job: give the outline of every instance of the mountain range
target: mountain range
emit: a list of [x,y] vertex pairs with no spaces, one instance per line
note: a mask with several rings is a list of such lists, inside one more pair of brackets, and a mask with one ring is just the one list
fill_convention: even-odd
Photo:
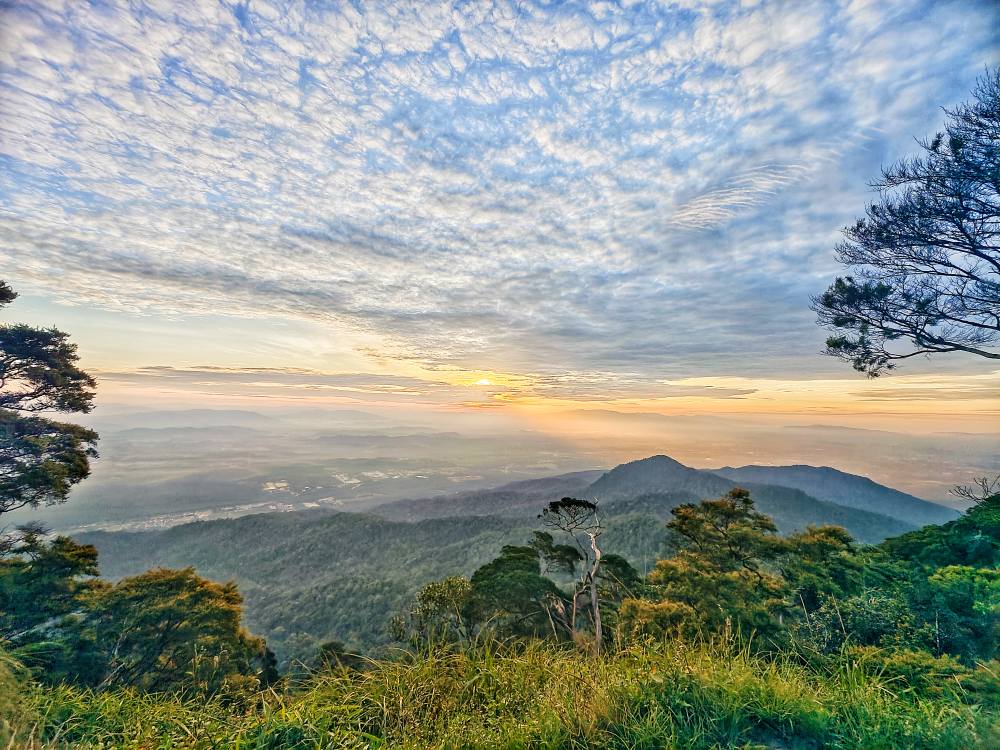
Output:
[[736,482],[778,485],[802,490],[816,499],[848,507],[873,511],[919,525],[941,524],[955,519],[960,514],[953,509],[934,503],[877,483],[866,477],[849,474],[830,467],[817,467],[805,465],[779,466],[765,466],[752,465],[735,468],[728,466],[712,472]]
[[372,512],[390,519],[411,521],[442,517],[496,515],[517,517],[536,514],[543,503],[554,497],[568,495],[598,501],[605,514],[612,516],[632,512],[647,512],[663,518],[678,504],[717,497],[740,485],[750,491],[758,508],[772,516],[782,531],[792,531],[810,524],[834,523],[845,527],[860,540],[869,543],[930,523],[943,523],[958,517],[958,512],[857,476],[826,467],[793,466],[781,467],[753,466],[707,470],[691,468],[667,456],[658,455],[617,466],[608,472],[585,471],[507,484],[494,489],[464,492],[441,496],[391,502],[375,507]]
[[135,574],[154,566],[194,567],[202,574],[217,580],[235,580],[246,598],[248,625],[268,638],[282,660],[308,657],[323,640],[340,639],[354,649],[368,651],[387,641],[385,626],[425,582],[451,575],[468,575],[499,552],[502,545],[523,543],[537,525],[537,515],[546,502],[566,495],[597,500],[604,519],[606,551],[624,555],[643,574],[670,549],[664,522],[678,504],[719,496],[738,485],[749,489],[759,509],[773,517],[781,531],[788,532],[813,524],[841,524],[862,542],[871,543],[914,529],[930,517],[948,520],[958,513],[859,477],[820,467],[745,467],[708,471],[691,468],[663,455],[619,465],[608,472],[585,471],[505,484],[496,488],[385,503],[364,514],[325,509],[191,523],[160,531],[85,533],[76,538],[99,547],[101,572],[110,579]]

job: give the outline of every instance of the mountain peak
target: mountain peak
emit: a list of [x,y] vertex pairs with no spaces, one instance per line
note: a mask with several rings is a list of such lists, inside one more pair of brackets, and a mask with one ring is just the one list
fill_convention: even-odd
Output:
[[733,484],[727,480],[687,466],[666,455],[661,454],[619,465],[605,474],[590,486],[590,493],[599,499],[630,498],[643,494],[685,490],[699,494],[706,493],[710,496],[725,493]]
[[630,467],[645,465],[645,466],[678,467],[686,469],[690,468],[673,458],[664,454],[658,454],[642,459],[638,459],[624,464],[615,468]]

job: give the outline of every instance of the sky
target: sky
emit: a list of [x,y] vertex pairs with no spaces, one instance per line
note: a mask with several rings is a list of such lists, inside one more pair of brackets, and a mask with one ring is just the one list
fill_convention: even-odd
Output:
[[179,2],[7,2],[0,3],[0,274],[22,294],[3,317],[70,331],[100,383],[99,405],[138,406],[298,404],[450,412],[556,415],[579,409],[668,414],[719,414],[920,430],[998,431],[1000,372],[989,360],[963,355],[907,362],[898,374],[872,382],[820,353],[825,336],[808,304],[839,272],[832,253],[841,229],[862,212],[880,167],[915,151],[915,139],[942,127],[944,107],[963,101],[987,66],[1000,62],[1000,12],[994,2],[901,0],[806,2]]

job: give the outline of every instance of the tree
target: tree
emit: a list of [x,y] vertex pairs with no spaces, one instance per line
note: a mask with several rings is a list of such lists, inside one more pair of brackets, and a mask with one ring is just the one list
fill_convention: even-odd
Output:
[[[454,577],[428,583],[418,593],[408,611],[392,619],[389,630],[396,640],[417,644],[468,643],[484,633],[518,637],[551,637],[557,640],[573,640],[578,633],[580,602],[583,595],[591,596],[589,610],[601,612],[601,604],[608,605],[613,615],[625,596],[633,596],[642,586],[640,576],[624,558],[615,554],[599,556],[599,567],[580,539],[574,539],[575,544],[558,544],[550,532],[536,530],[527,545],[505,545],[497,557],[476,570],[470,579]],[[590,517],[595,504],[565,498],[548,505],[542,515],[550,526],[578,533],[599,536],[600,524]],[[560,519],[553,519],[552,513],[560,513]],[[603,616],[597,615],[598,628]]]
[[796,624],[794,632],[821,653],[833,654],[841,652],[846,643],[855,646],[873,646],[890,649],[924,649],[928,641],[928,635],[915,616],[901,592],[893,587],[870,590],[841,599],[829,598],[806,619]]
[[622,556],[615,554],[606,554],[602,556],[601,566],[597,575],[598,589],[602,600],[606,601],[619,602],[627,597],[634,596],[636,592],[642,585],[641,577],[632,565]]
[[481,627],[490,626],[513,635],[541,635],[547,631],[557,635],[568,627],[563,614],[562,595],[557,586],[541,573],[541,563],[537,549],[530,546],[503,546],[500,556],[476,570],[470,579],[471,589],[468,606],[469,616]]
[[947,613],[950,627],[943,633],[936,633],[935,652],[940,653],[946,651],[963,654],[983,660],[994,659],[1000,652],[1000,570],[957,565],[939,568],[928,579],[936,623],[940,621],[942,612]]
[[1000,341],[1000,69],[985,73],[975,89],[973,101],[945,111],[949,118],[944,132],[920,143],[924,155],[904,160],[883,170],[882,177],[871,185],[879,192],[879,200],[867,206],[866,216],[844,230],[845,240],[836,247],[837,259],[851,270],[849,275],[836,279],[826,292],[812,302],[820,323],[836,333],[827,340],[827,353],[850,362],[856,370],[874,377],[894,368],[896,361],[919,355],[960,351],[996,360],[1000,355],[993,347]]
[[47,637],[44,629],[62,617],[83,608],[87,593],[98,587],[92,577],[98,574],[96,548],[90,545],[82,545],[65,536],[58,536],[46,542],[47,531],[39,525],[25,525],[4,539],[4,550],[0,550],[0,638],[16,646],[28,641]]
[[[571,627],[575,631],[578,597],[585,590],[589,595],[594,634],[594,649],[596,654],[600,655],[603,638],[598,580],[602,559],[602,552],[597,543],[603,530],[598,513],[597,503],[568,497],[547,504],[539,516],[544,525],[562,532],[567,535],[578,550],[582,567],[582,576],[573,593]],[[584,538],[588,541],[584,544],[580,538]]]
[[968,662],[996,658],[1000,641],[1000,495],[993,495],[972,506],[963,516],[940,526],[930,526],[884,541],[879,548],[889,562],[889,570],[895,573],[890,583],[906,601],[915,621],[924,633],[924,646],[936,653],[953,653]]
[[880,546],[890,560],[898,561],[905,569],[919,568],[933,569],[954,565],[970,566],[979,568],[1000,567],[1000,493],[980,501],[968,509],[964,515],[943,525],[924,527],[884,541]]
[[678,551],[673,557],[658,561],[648,580],[661,600],[645,602],[630,600],[622,608],[633,628],[658,632],[702,629],[718,632],[734,623],[745,631],[771,632],[780,625],[780,618],[787,609],[788,582],[779,574],[778,561],[788,549],[788,543],[780,537],[772,520],[755,509],[749,493],[742,488],[735,488],[721,498],[681,505],[671,510],[673,519],[666,525]]
[[[64,333],[54,328],[42,329],[20,324],[1,324],[0,329],[0,514],[21,508],[66,501],[71,487],[89,476],[90,459],[96,458],[97,434],[91,430],[40,416],[42,412],[70,412],[85,413],[91,411],[96,381],[77,366],[78,359],[77,348]],[[6,283],[0,281],[0,308],[13,301],[17,296]]]
[[576,576],[576,569],[579,563],[583,561],[583,557],[577,546],[566,544],[556,544],[551,533],[535,530],[528,546],[532,547],[542,559],[544,567],[544,572],[566,575],[572,577]]
[[97,551],[92,545],[81,545],[67,537],[60,536],[49,539],[47,530],[37,524],[28,524],[0,538],[0,640],[27,666],[52,683],[77,680],[91,685],[104,667],[93,646],[93,641],[79,630],[78,626],[95,594],[109,585],[97,578]]
[[549,631],[558,638],[561,633],[570,634],[562,594],[554,582],[542,574],[540,553],[534,546],[505,545],[499,556],[477,569],[470,579],[455,576],[428,583],[417,594],[407,612],[391,618],[388,630],[394,639],[416,645],[468,644],[484,632],[510,636],[542,636]]
[[838,525],[809,526],[805,531],[793,534],[785,538],[786,549],[779,559],[780,572],[791,588],[792,606],[799,605],[806,620],[812,610],[820,607],[825,600],[832,597],[844,597],[858,587],[862,563],[856,554],[854,540],[846,530]]
[[391,633],[397,640],[428,643],[453,642],[467,641],[471,635],[472,625],[469,608],[473,593],[473,586],[465,577],[454,576],[426,584],[417,594],[406,616],[394,618],[390,625]]
[[0,432],[4,437],[0,442],[0,515],[24,507],[34,507],[64,502],[73,486],[90,475],[90,460],[97,457],[96,447],[97,435],[94,431],[75,425],[38,417],[21,417],[9,411],[0,410]]
[[0,555],[0,638],[29,666],[50,682],[69,682],[92,687],[128,686],[150,690],[191,689],[213,692],[224,686],[270,684],[276,680],[275,658],[262,639],[250,635],[241,627],[242,599],[233,583],[219,584],[198,577],[193,570],[153,570],[112,585],[98,578],[97,549],[62,536],[48,539],[45,529],[32,524],[4,537]]
[[666,526],[681,550],[693,551],[711,567],[727,571],[743,571],[757,576],[761,573],[762,561],[775,558],[784,548],[773,521],[770,517],[756,510],[749,492],[741,488],[734,488],[720,498],[677,506],[671,512],[674,517]]
[[89,613],[79,627],[93,640],[102,658],[104,670],[98,682],[98,687],[133,686],[153,691],[193,687],[210,693],[227,684],[268,671],[270,659],[263,639],[252,636],[241,626],[242,599],[234,583],[219,584],[199,577],[192,568],[180,570],[157,569],[126,579],[98,593],[90,604]]
[[1000,495],[1000,474],[991,477],[987,476],[975,478],[971,485],[958,485],[953,488],[950,493],[962,499],[969,501],[974,505],[985,502],[989,498]]

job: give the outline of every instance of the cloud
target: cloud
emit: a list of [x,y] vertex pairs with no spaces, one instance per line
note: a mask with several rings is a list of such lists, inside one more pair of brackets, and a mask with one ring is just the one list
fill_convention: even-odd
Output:
[[446,407],[461,405],[482,408],[501,407],[511,402],[538,399],[571,399],[582,402],[605,401],[626,390],[633,399],[665,399],[695,397],[718,399],[738,398],[755,392],[753,388],[651,380],[640,375],[624,376],[618,373],[579,373],[561,376],[482,373],[443,372],[439,380],[379,373],[340,373],[293,367],[144,366],[125,370],[99,370],[94,373],[104,389],[120,390],[124,386],[198,396],[253,397],[368,402],[372,403]]
[[652,380],[707,372],[761,374],[816,369],[821,339],[806,302],[832,274],[831,248],[837,231],[863,208],[865,179],[941,121],[937,106],[962,99],[985,63],[998,59],[990,3],[958,2],[653,4],[433,3],[283,4],[249,3],[91,4],[47,2],[5,3],[0,13],[0,262],[15,283],[74,304],[184,316],[208,314],[301,318],[379,336],[381,357],[415,360],[430,368],[471,367],[533,373],[538,388],[555,388],[559,377]]
[[307,399],[314,402],[349,403],[353,402],[380,405],[432,406],[449,404],[469,397],[469,390],[445,382],[393,375],[366,373],[330,373],[300,368],[249,368],[202,366],[196,367],[147,366],[128,370],[95,372],[103,387],[117,391],[130,386],[189,395],[296,400]]

